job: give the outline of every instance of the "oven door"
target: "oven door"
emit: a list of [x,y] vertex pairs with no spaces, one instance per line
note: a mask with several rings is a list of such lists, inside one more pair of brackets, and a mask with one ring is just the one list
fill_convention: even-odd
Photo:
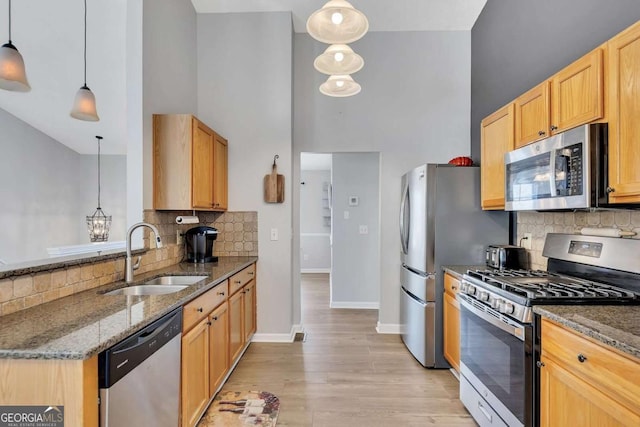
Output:
[[[533,338],[531,325],[524,325],[512,320],[464,295],[458,297],[460,304],[460,317],[461,373],[465,380],[465,384],[471,384],[479,399],[473,403],[464,402],[471,413],[480,415],[475,419],[481,426],[496,425],[483,407],[484,402],[509,426],[531,426],[533,413],[533,363],[532,348]],[[469,395],[469,390],[465,390],[465,395]]]

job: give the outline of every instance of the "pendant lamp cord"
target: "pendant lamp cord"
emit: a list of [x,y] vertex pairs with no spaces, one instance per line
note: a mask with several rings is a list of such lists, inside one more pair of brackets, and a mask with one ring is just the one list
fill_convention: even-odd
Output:
[[97,136],[96,137],[98,140],[98,209],[101,209],[100,202],[100,192],[101,194],[100,178],[101,174],[100,169],[100,142],[102,138],[103,137]]
[[84,0],[84,85],[86,88],[86,78],[87,58],[87,2],[88,1]]
[[9,19],[8,22],[9,40],[9,44],[11,44],[11,0],[9,0],[8,3],[8,15]]

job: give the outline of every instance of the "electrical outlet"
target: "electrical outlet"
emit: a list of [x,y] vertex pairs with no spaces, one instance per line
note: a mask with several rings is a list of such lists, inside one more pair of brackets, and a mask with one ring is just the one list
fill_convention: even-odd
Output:
[[344,220],[345,219],[349,219],[350,217],[350,212],[347,210],[346,209],[343,213]]
[[303,254],[303,260],[305,260],[305,261],[309,260],[309,254],[305,254],[307,253]]
[[183,236],[180,230],[176,230],[176,244],[178,245],[182,245],[183,243]]
[[526,248],[524,249],[531,250],[532,248],[532,233],[528,232],[530,233],[524,233],[520,243],[521,247]]
[[366,225],[359,225],[359,234],[368,234],[368,226]]

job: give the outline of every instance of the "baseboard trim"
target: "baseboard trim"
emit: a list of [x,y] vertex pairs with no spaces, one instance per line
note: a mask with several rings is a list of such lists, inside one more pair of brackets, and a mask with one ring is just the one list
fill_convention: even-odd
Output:
[[257,333],[252,336],[251,342],[274,343],[290,343],[294,342],[296,334],[300,332],[303,332],[303,328],[301,324],[297,324],[292,326],[290,333],[275,334],[263,333]]
[[401,334],[401,325],[399,324],[383,324],[379,322],[378,322],[376,327],[376,331],[381,334]]
[[299,271],[303,274],[312,274],[316,273],[330,274],[331,272],[331,268],[306,268]]
[[336,302],[332,301],[330,304],[330,308],[349,309],[379,309],[379,302],[346,302],[340,301]]

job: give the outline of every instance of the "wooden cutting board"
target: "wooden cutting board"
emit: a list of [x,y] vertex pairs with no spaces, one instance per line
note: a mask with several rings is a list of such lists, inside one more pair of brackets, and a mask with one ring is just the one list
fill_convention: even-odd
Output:
[[271,174],[265,175],[264,180],[264,201],[267,203],[284,203],[284,176],[277,173],[276,159],[274,157],[274,162],[272,166],[272,170]]

